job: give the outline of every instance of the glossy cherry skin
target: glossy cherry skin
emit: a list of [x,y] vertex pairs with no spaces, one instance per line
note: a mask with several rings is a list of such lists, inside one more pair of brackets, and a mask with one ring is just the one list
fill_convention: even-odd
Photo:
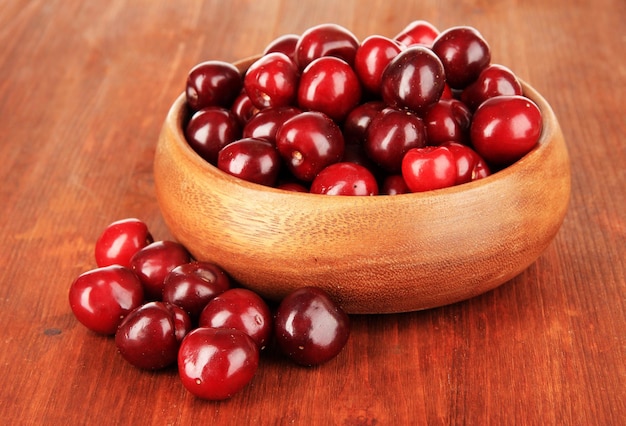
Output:
[[178,367],[179,375],[184,386],[190,393],[200,398],[208,400],[222,400],[230,398],[251,382],[257,370],[259,362],[259,350],[257,345],[251,337],[240,330],[199,327],[187,334],[180,346],[178,357]]
[[411,192],[403,178],[401,174],[396,174],[392,175],[387,175],[384,179],[380,191],[381,195],[396,195],[403,194]]
[[315,59],[326,56],[341,58],[351,66],[353,65],[356,51],[359,46],[359,41],[354,34],[344,27],[336,24],[328,23],[312,26],[302,33],[296,45],[296,62],[300,70],[302,70]]
[[102,267],[117,264],[130,268],[130,259],[138,250],[153,242],[153,238],[146,224],[138,218],[126,218],[112,223],[107,226],[98,238],[95,244],[95,260],[98,267]]
[[290,359],[299,364],[309,366],[321,364],[330,360],[338,355],[345,345],[349,337],[350,331],[349,317],[341,308],[324,290],[313,287],[304,287],[296,290],[286,296],[281,302],[275,314],[275,338],[281,351]]
[[190,262],[190,255],[186,248],[179,243],[165,240],[167,241],[156,241],[138,251],[131,259],[131,267],[134,272],[139,278],[143,286],[146,300],[161,300],[165,278],[173,269],[180,265]]
[[142,304],[144,300],[144,290],[138,277],[129,269],[120,265],[111,265],[87,271],[76,278],[69,288],[69,303],[72,311],[78,321],[90,330],[105,335],[113,335],[124,317],[130,312]]
[[448,141],[454,141],[467,144],[469,141],[469,130],[472,118],[472,114],[468,107],[461,101],[454,99],[444,99],[439,101],[431,106],[425,113],[423,117],[429,146],[430,145],[439,145]]
[[374,117],[368,128],[365,144],[365,151],[370,158],[388,172],[399,174],[403,157],[408,150],[412,148],[422,147],[426,145],[426,131],[423,121],[417,116],[408,111],[390,107],[385,109]]
[[445,87],[446,79],[442,63],[436,55],[428,48],[421,46],[412,46],[401,52],[390,61],[383,74],[381,86],[381,94],[384,101],[390,106],[409,109],[419,114],[439,100]]
[[523,95],[522,87],[520,82],[514,73],[508,68],[502,65],[496,64],[490,64],[480,73],[476,80],[464,89],[461,94],[461,101],[467,105],[469,109],[473,111],[483,102],[489,98],[502,95]]
[[358,77],[348,63],[339,58],[331,57],[323,57],[314,60],[304,70],[300,78],[300,83],[298,88],[297,99],[298,106],[303,109],[321,112],[340,123],[360,101],[362,92]]
[[476,153],[473,149],[466,145],[451,141],[440,145],[447,148],[452,152],[456,162],[457,176],[455,183],[457,185],[484,178],[491,174],[490,169],[485,160]]
[[234,100],[230,110],[234,115],[237,119],[238,123],[243,127],[249,120],[259,112],[259,108],[254,105],[245,90],[242,90],[238,97]]
[[274,145],[267,140],[255,138],[244,138],[230,144],[225,147],[219,152],[217,166],[220,170],[244,180],[266,186],[273,186],[276,184],[280,168],[281,161],[280,156]]
[[402,175],[411,192],[421,192],[454,186],[457,178],[456,161],[454,156],[448,148],[442,147],[427,146],[422,148],[414,148],[408,151],[404,157],[402,163]]
[[284,122],[302,112],[301,110],[295,107],[288,107],[267,108],[258,112],[255,116],[250,119],[243,129],[243,138],[257,138],[264,139],[274,144],[275,144],[277,130]]
[[478,75],[489,65],[491,58],[490,48],[485,40],[482,36],[475,28],[467,26],[458,26],[449,28],[441,32],[433,43],[432,48],[436,55],[440,58],[445,70],[446,81],[452,89],[463,89],[477,79]]
[[384,70],[391,60],[400,53],[402,49],[401,45],[397,42],[386,37],[378,35],[372,35],[363,40],[356,52],[354,63],[354,69],[360,81],[365,89],[374,94],[380,94],[382,77]]
[[272,313],[266,302],[257,294],[245,288],[232,288],[219,295],[209,302],[203,310],[199,319],[199,327],[206,327],[236,329],[242,331],[251,337],[262,351],[268,343],[273,332],[272,321]]
[[410,23],[399,33],[393,39],[407,47],[415,45],[424,45],[430,47],[439,34],[439,30],[434,25],[427,21],[421,20],[415,20]]
[[340,128],[333,120],[321,112],[309,111],[297,115],[286,121],[278,130],[276,136],[276,145],[281,156],[294,176],[301,181],[310,182],[325,167],[340,160],[344,152],[344,139]]
[[347,162],[340,162],[331,165],[325,168],[316,176],[311,185],[310,192],[316,194],[335,195],[358,196],[365,196],[378,195],[378,185],[375,176],[365,167],[355,163]]
[[164,283],[162,300],[180,307],[186,311],[192,321],[197,321],[203,309],[211,300],[231,287],[230,278],[223,269],[214,263],[198,261],[192,261],[192,262],[180,265],[173,269],[166,277]]
[[254,105],[260,109],[271,107],[289,106],[293,104],[296,98],[299,76],[299,70],[293,61],[285,54],[278,52],[273,52],[262,56],[250,65],[244,77],[244,87]]
[[241,128],[238,119],[230,110],[218,107],[208,107],[193,114],[185,129],[185,136],[190,147],[204,159],[212,164],[216,164],[218,153],[223,147],[240,138],[241,134]]
[[480,105],[474,114],[470,130],[470,135],[472,144],[477,153],[489,163],[499,166],[508,166],[523,157],[538,143],[542,130],[542,117],[541,112],[535,103],[523,96],[497,96],[487,100]]
[[344,121],[342,127],[346,146],[354,144],[361,145],[365,142],[367,134],[367,130],[373,118],[386,107],[385,103],[381,101],[370,101],[361,104],[352,109]]
[[131,312],[120,325],[115,336],[116,347],[123,358],[136,367],[146,369],[155,370],[164,368],[176,362],[179,346],[184,337],[192,329],[192,324],[186,312],[182,309],[172,304],[161,302],[148,302]]
[[195,111],[211,106],[218,106],[229,108],[233,101],[239,94],[243,84],[242,77],[237,68],[231,64],[226,62],[213,60],[200,63],[194,66],[188,74],[186,85],[186,97],[188,105]]
[[295,34],[284,34],[271,41],[266,47],[263,52],[263,55],[274,52],[282,53],[288,56],[292,61],[296,62],[295,54],[296,50],[296,46],[300,37],[299,35]]

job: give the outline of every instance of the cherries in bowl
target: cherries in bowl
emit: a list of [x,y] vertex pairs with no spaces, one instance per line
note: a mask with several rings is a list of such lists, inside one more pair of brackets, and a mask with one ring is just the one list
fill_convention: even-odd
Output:
[[[162,215],[172,234],[188,249],[195,259],[220,264],[237,281],[268,299],[280,300],[297,288],[311,286],[323,288],[349,313],[386,313],[419,310],[460,301],[493,289],[519,274],[535,261],[550,243],[561,226],[569,201],[570,185],[569,159],[560,126],[548,102],[528,84],[521,82],[523,94],[541,111],[541,131],[538,142],[530,152],[486,178],[441,189],[395,195],[335,196],[288,191],[246,181],[222,171],[199,156],[185,140],[184,127],[190,111],[183,94],[175,101],[167,115],[159,139],[154,161],[155,188]],[[256,61],[256,57],[234,63],[242,75]],[[285,167],[277,179],[284,178]],[[411,50],[422,52],[422,47]]]

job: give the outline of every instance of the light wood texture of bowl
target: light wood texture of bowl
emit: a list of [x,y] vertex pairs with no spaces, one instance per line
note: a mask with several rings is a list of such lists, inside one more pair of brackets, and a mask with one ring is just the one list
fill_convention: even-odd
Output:
[[[395,196],[349,197],[288,192],[245,182],[220,171],[200,158],[186,143],[181,125],[186,113],[184,94],[176,100],[166,117],[158,143],[154,161],[154,175],[157,198],[165,221],[175,238],[187,247],[195,258],[217,263],[243,285],[270,299],[278,300],[297,287],[316,286],[327,290],[348,313],[396,313],[437,307],[470,298],[495,288],[521,273],[541,255],[559,230],[566,212],[570,193],[570,173],[568,153],[558,121],[546,99],[525,83],[523,92],[539,106],[543,114],[543,132],[538,146],[515,164],[482,180],[436,191]],[[244,71],[253,58],[235,64]]]

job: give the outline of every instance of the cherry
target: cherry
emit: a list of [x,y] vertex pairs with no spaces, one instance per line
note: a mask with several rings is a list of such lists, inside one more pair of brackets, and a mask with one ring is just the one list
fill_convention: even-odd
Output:
[[252,338],[261,350],[265,348],[272,334],[272,314],[266,302],[257,294],[250,290],[243,288],[232,288],[217,296],[208,303],[201,313],[199,320],[199,327],[206,327],[236,329],[244,332]]
[[233,101],[239,94],[242,87],[242,77],[237,68],[233,65],[229,63],[220,61],[207,61],[198,64],[191,69],[188,75],[186,86],[186,99],[189,106],[195,111],[211,106],[229,107]]
[[490,174],[490,169],[487,163],[472,149],[468,146],[456,142],[450,141],[440,145],[447,148],[452,152],[456,162],[457,175],[455,185],[457,185],[484,178]]
[[245,387],[253,378],[257,370],[259,362],[259,350],[257,345],[251,337],[239,330],[201,327],[189,332],[181,343],[178,355],[178,367],[179,375],[184,386],[190,393],[200,398],[210,400],[221,400],[228,399]]
[[244,180],[266,186],[274,186],[277,180],[281,162],[278,152],[273,144],[266,140],[255,138],[245,138],[234,142],[224,147],[219,153],[217,162],[217,166],[220,170]]
[[275,314],[275,338],[281,351],[289,358],[298,364],[310,366],[324,363],[337,356],[345,345],[349,337],[349,318],[339,305],[334,302],[327,292],[319,288],[311,287],[302,287],[288,294],[281,302]]
[[384,101],[391,106],[410,109],[418,114],[426,110],[426,108],[440,99],[445,85],[445,78],[444,69],[441,61],[430,49],[423,46],[412,46],[401,52],[391,60],[383,73],[382,79],[381,92]]
[[502,65],[496,64],[490,64],[478,75],[477,79],[463,90],[460,99],[473,111],[483,102],[487,99],[495,96],[504,95],[522,95],[522,87],[520,82],[512,71],[508,68]]
[[481,71],[489,65],[491,57],[489,46],[483,37],[475,28],[467,26],[459,26],[449,28],[440,33],[433,43],[432,49],[440,59],[443,65],[447,82],[452,89],[463,89],[471,83],[476,80]]
[[423,20],[415,20],[410,23],[399,33],[393,39],[407,47],[415,45],[424,45],[430,47],[439,34],[439,30],[435,26],[428,22]]
[[209,262],[193,261],[192,262],[180,265],[173,269],[166,277],[164,281],[162,300],[180,307],[185,310],[193,321],[197,321],[203,309],[212,299],[230,288],[230,279],[223,269],[217,265]]
[[321,112],[310,111],[299,114],[284,122],[277,132],[276,137],[276,144],[278,151],[292,173],[297,179],[310,182],[326,166],[339,161],[343,157],[344,147],[344,140],[341,130],[333,120]]
[[238,123],[243,126],[254,116],[260,111],[252,102],[245,90],[242,90],[238,97],[234,100],[230,110],[234,115],[237,119]]
[[156,370],[164,368],[176,362],[179,346],[184,337],[191,329],[191,322],[186,312],[177,306],[162,302],[149,302],[132,311],[121,323],[115,335],[115,343],[118,350],[124,359],[136,367],[144,369]]
[[260,109],[271,107],[287,106],[291,105],[295,101],[298,84],[299,74],[298,68],[292,60],[285,54],[278,52],[273,52],[262,56],[249,67],[244,77],[244,87],[246,92],[255,106]]
[[314,60],[321,57],[328,56],[336,57],[342,59],[352,67],[356,51],[359,46],[359,41],[354,34],[344,27],[336,24],[325,23],[311,27],[302,33],[296,45],[296,62],[300,69],[302,70]]
[[384,195],[397,195],[411,192],[403,178],[400,174],[386,176],[382,184],[380,193]]
[[296,60],[295,54],[296,50],[296,46],[300,37],[299,35],[295,34],[285,34],[278,37],[270,42],[263,51],[263,55],[274,52],[279,52],[284,54],[288,56],[291,60],[295,62]]
[[354,144],[362,145],[366,139],[367,130],[373,118],[386,107],[383,101],[369,101],[355,107],[347,116],[343,124],[343,133],[346,146]]
[[100,334],[111,335],[115,333],[120,323],[127,314],[144,302],[144,290],[138,277],[128,268],[120,265],[110,265],[85,272],[77,277],[70,286],[69,295],[70,308],[78,321],[90,330]]
[[477,153],[483,157],[488,163],[500,166],[507,166],[515,162],[524,156],[538,143],[542,130],[542,115],[536,104],[526,97],[514,95],[515,96],[498,96],[490,98],[483,102],[474,113],[473,119],[470,130],[470,135],[472,144]]
[[259,112],[253,117],[248,122],[243,129],[243,138],[258,138],[265,139],[274,144],[275,144],[276,134],[279,127],[287,120],[302,112],[301,110],[295,107],[290,106],[286,107],[266,108]]
[[297,101],[300,108],[321,112],[338,122],[342,121],[347,115],[359,102],[361,98],[361,87],[358,77],[348,63],[338,58],[329,56],[316,59],[307,66],[302,73],[297,95]]
[[131,268],[139,278],[143,286],[146,299],[151,300],[161,300],[165,278],[174,268],[190,261],[190,255],[186,248],[179,243],[165,240],[166,241],[156,241],[138,251],[131,259]]
[[102,267],[117,264],[130,268],[130,258],[140,249],[153,242],[153,238],[144,222],[136,218],[128,218],[122,220],[116,221],[108,225],[100,235],[95,244],[95,260],[98,267]]
[[457,174],[455,157],[448,148],[439,146],[437,147],[428,146],[421,148],[412,148],[407,152],[402,161],[402,175],[411,192],[420,192],[453,186],[456,182]]
[[316,176],[311,185],[310,192],[318,194],[358,196],[378,195],[378,185],[375,177],[368,169],[358,164],[347,162],[340,162],[331,165],[325,168]]
[[367,130],[367,136],[364,147],[367,154],[370,158],[388,172],[395,173],[400,172],[402,158],[409,149],[426,146],[426,131],[423,121],[417,116],[405,110],[388,107],[374,117]]
[[399,43],[386,37],[377,35],[372,35],[363,40],[361,44],[357,49],[354,61],[354,69],[365,89],[374,94],[380,94],[381,84],[383,71],[391,60],[401,52],[402,48]]
[[209,163],[216,164],[218,152],[225,146],[241,137],[241,130],[239,122],[236,116],[229,110],[218,107],[208,107],[193,114],[187,125],[185,132],[186,140],[193,150]]
[[278,189],[294,192],[308,193],[309,189],[303,185],[299,183],[295,182],[285,182],[278,185],[277,186]]
[[472,118],[472,114],[468,107],[462,102],[456,99],[443,99],[434,104],[428,109],[424,115],[424,121],[426,128],[426,132],[429,145],[439,145],[448,141],[454,141],[462,143],[469,143],[469,129]]

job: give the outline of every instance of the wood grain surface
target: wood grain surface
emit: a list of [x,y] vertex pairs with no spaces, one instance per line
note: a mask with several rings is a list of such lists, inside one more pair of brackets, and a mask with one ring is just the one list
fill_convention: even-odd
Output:
[[[624,91],[626,84],[626,4],[623,0],[435,1],[295,1],[5,0],[0,3],[0,318],[2,329],[0,353],[0,424],[143,425],[231,424],[306,425],[487,425],[621,425],[626,423],[626,190],[626,129]],[[78,274],[94,267],[93,244],[105,225],[131,215],[145,220],[158,240],[170,238],[155,199],[151,160],[166,111],[182,90],[187,71],[206,58],[234,61],[260,52],[271,39],[286,33],[298,33],[315,24],[331,21],[348,27],[360,38],[376,33],[393,37],[412,19],[427,19],[441,29],[456,25],[474,25],[491,44],[493,61],[508,66],[549,100],[561,124],[571,158],[572,192],[570,207],[560,232],[541,257],[520,275],[491,292],[453,305],[407,314],[353,316],[351,338],[339,357],[317,368],[296,367],[283,360],[272,346],[262,357],[260,369],[250,386],[225,403],[199,401],[184,390],[174,369],[152,374],[132,368],[116,352],[113,340],[90,333],[72,316],[67,299],[68,287]]]

